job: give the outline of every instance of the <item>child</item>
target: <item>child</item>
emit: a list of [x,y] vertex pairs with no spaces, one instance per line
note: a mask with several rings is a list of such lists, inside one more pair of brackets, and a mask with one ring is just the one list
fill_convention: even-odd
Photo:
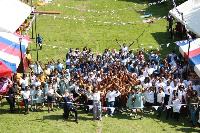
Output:
[[135,99],[134,106],[136,109],[136,114],[134,118],[138,117],[137,116],[137,108],[140,109],[142,115],[140,119],[143,120],[143,113],[144,115],[143,110],[143,103],[142,96],[143,92],[142,94],[142,87],[141,89],[137,88],[136,89],[136,93],[134,95]]
[[159,106],[158,109],[158,115],[157,115],[159,119],[161,116],[161,111],[162,107],[164,104],[164,100],[165,94],[162,89],[162,87],[160,87],[158,88],[157,99],[157,106]]
[[152,107],[154,103],[154,87],[150,87],[148,91],[147,89],[147,96],[146,107],[149,108],[150,108],[150,115],[152,115]]
[[93,93],[89,87],[87,87],[86,90],[87,104],[85,108],[85,113],[88,113],[89,111],[89,106],[87,105],[93,105]]
[[43,110],[42,106],[42,90],[40,88],[42,87],[38,86],[36,92],[35,90],[36,103],[36,112],[38,112],[38,104],[40,104],[41,106],[41,110]]
[[173,109],[174,117],[176,121],[179,121],[179,117],[180,111],[179,105],[181,104],[180,98],[179,100],[177,95],[175,95],[173,100],[172,101],[173,106],[174,104]]
[[30,99],[30,90],[29,92],[30,87],[28,86],[26,86],[25,89],[25,91],[23,91],[20,93],[18,94],[23,95],[23,100],[25,108],[25,115],[29,114],[28,109],[28,99]]
[[48,87],[46,94],[47,95],[48,109],[48,113],[50,113],[50,103],[51,105],[51,111],[53,111],[54,113],[53,106],[53,99],[54,91],[52,87],[52,84],[49,84]]
[[[128,100],[126,104],[126,105],[130,110],[131,108],[131,112],[130,116],[132,116],[133,110],[133,106],[135,98],[134,99],[134,94],[135,92],[133,87],[130,92]],[[128,116],[128,110],[127,108],[127,113],[126,113]]]
[[30,102],[31,106],[31,111],[33,111],[33,105],[35,110],[35,85],[31,85],[30,92],[31,98]]

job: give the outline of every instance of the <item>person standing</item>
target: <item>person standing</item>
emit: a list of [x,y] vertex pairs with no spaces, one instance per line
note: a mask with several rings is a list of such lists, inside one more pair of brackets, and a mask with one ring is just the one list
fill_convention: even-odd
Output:
[[10,84],[8,85],[9,89],[8,94],[7,93],[8,97],[6,99],[8,102],[10,106],[10,112],[13,113],[15,112],[15,94],[17,93],[17,89],[16,85],[18,84],[14,83],[12,87],[12,84]]
[[114,107],[115,97],[119,96],[118,91],[117,93],[114,89],[113,91],[113,88],[110,88],[110,91],[109,89],[106,95],[107,101],[108,101],[107,106],[108,107],[105,117],[107,117],[110,110],[111,114],[110,112],[111,118],[113,116],[113,112],[115,111],[110,108]]
[[136,87],[136,91],[134,95],[135,99],[134,106],[135,109],[136,107],[136,114],[134,118],[138,117],[137,116],[137,109],[140,109],[141,111],[142,116],[141,117],[140,119],[143,120],[143,113],[144,115],[143,108],[143,102],[142,98],[143,94],[142,96],[143,92],[142,94],[142,87],[141,89],[137,88]]
[[157,106],[159,106],[158,109],[158,113],[157,117],[160,118],[161,116],[161,111],[164,104],[164,100],[165,94],[162,89],[161,87],[158,88],[157,99]]
[[193,92],[192,90],[192,95],[190,99],[190,110],[192,122],[193,123],[192,126],[195,127],[196,125],[196,120],[195,116],[197,111],[198,111],[198,104],[200,101],[199,97],[197,96],[197,92],[195,89]]
[[37,88],[37,90],[35,90],[36,104],[36,112],[38,112],[38,104],[40,104],[41,106],[41,110],[43,110],[42,106],[42,94],[43,96],[41,88],[39,85]]
[[30,87],[28,86],[26,86],[25,89],[25,91],[23,91],[19,94],[22,95],[23,95],[23,100],[25,108],[25,115],[29,114],[28,109],[28,101],[30,98],[30,89],[29,91]]
[[40,47],[40,50],[42,50],[42,39],[43,39],[41,35],[39,34],[38,33],[37,40]]
[[94,91],[93,95],[92,93],[93,97],[93,120],[97,119],[101,121],[102,121],[101,115],[102,117],[102,112],[100,98],[100,91],[98,91],[98,90],[95,86]]
[[53,103],[54,99],[53,101],[53,96],[55,93],[53,92],[55,92],[52,87],[52,84],[50,84],[49,83],[48,88],[46,91],[47,98],[48,106],[48,113],[50,113],[50,104],[51,106],[51,111],[53,111],[54,113],[53,107]]

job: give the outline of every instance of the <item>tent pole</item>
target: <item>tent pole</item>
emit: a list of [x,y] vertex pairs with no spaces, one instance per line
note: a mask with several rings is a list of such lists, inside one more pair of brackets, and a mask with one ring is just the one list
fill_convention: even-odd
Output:
[[21,57],[22,69],[23,77],[24,75],[24,67],[22,54],[22,50],[21,46],[22,38],[19,38],[20,46]]
[[187,65],[187,78],[189,75],[189,56],[190,44],[190,39],[188,39],[189,41],[188,51],[187,62],[188,62]]
[[36,40],[36,45],[37,57],[37,62],[38,60],[38,48],[37,35],[36,22],[36,14],[35,17],[35,28]]

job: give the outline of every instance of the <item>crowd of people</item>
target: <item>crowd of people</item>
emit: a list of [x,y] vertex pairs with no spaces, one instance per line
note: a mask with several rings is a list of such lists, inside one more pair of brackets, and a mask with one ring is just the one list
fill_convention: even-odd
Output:
[[[87,114],[93,106],[93,119],[102,120],[102,109],[105,113],[105,117],[113,116],[115,112],[125,113],[130,116],[134,115],[135,119],[138,115],[138,109],[141,113],[141,121],[144,117],[144,114],[149,113],[149,115],[156,114],[159,119],[162,115],[162,111],[166,111],[166,120],[173,116],[178,122],[180,113],[183,113],[191,118],[193,126],[197,126],[196,115],[199,112],[198,107],[200,92],[200,87],[198,84],[198,80],[191,81],[187,73],[186,63],[173,51],[161,59],[161,54],[157,51],[151,50],[149,54],[145,48],[135,54],[130,48],[134,41],[128,46],[125,44],[121,45],[116,38],[116,43],[120,46],[120,50],[112,49],[106,48],[103,53],[95,56],[91,49],[87,49],[87,45],[81,51],[79,48],[73,49],[71,48],[66,54],[66,58],[58,59],[56,61],[52,57],[50,61],[47,57],[48,64],[43,65],[37,60],[34,65],[30,65],[31,71],[28,77],[25,73],[22,78],[16,73],[14,74],[13,85],[9,85],[10,89],[8,95],[13,95],[18,94],[23,96],[25,108],[25,114],[28,114],[28,104],[31,105],[30,111],[39,111],[39,106],[42,111],[46,101],[48,104],[48,112],[53,111],[55,105],[59,108],[61,99],[64,99],[65,106],[64,107],[64,115],[68,120],[69,113],[72,115],[71,111],[75,111],[77,120],[77,111],[73,104],[73,101],[77,102],[84,107],[81,107]],[[14,112],[14,105],[8,97],[8,100],[11,106],[11,112]],[[184,103],[186,107],[179,106]],[[16,87],[20,85],[20,89]]]

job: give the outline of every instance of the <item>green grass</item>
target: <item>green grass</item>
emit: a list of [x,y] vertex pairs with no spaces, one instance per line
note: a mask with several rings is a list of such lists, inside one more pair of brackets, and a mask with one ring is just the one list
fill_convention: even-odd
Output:
[[14,114],[9,114],[9,106],[3,99],[4,103],[0,109],[0,118],[1,124],[0,122],[1,132],[4,133],[12,132],[21,133],[44,132],[52,133],[55,132],[61,133],[64,132],[89,132],[93,133],[97,132],[97,133],[101,132],[110,133],[110,132],[117,133],[129,133],[136,132],[140,133],[145,132],[158,133],[162,132],[173,133],[178,132],[176,133],[187,132],[197,132],[199,128],[191,128],[191,123],[188,123],[189,119],[186,119],[184,115],[181,115],[180,120],[178,122],[173,119],[165,120],[166,115],[164,111],[160,120],[156,118],[155,111],[153,115],[145,115],[144,119],[140,121],[140,111],[138,118],[134,119],[134,114],[132,117],[124,115],[126,113],[120,114],[114,114],[114,118],[108,117],[103,117],[103,121],[92,121],[92,111],[88,114],[84,114],[82,110],[78,109],[79,117],[79,124],[74,123],[74,118],[70,117],[69,121],[62,118],[63,109],[55,109],[55,112],[47,113],[47,107],[45,107],[43,112],[31,112],[27,115],[24,115],[24,109],[19,115],[18,113]]
[[[39,7],[38,11],[39,10],[44,10],[59,11],[63,12],[59,15],[55,15],[56,17],[54,20],[54,15],[37,15],[37,33],[40,33],[44,39],[42,43],[58,47],[54,48],[48,46],[44,46],[42,51],[39,50],[39,60],[45,63],[45,57],[53,57],[56,59],[61,58],[67,54],[65,53],[69,50],[63,49],[59,50],[59,47],[68,48],[78,48],[82,49],[88,43],[88,48],[92,48],[92,51],[96,54],[103,52],[105,48],[110,47],[110,49],[116,48],[119,51],[119,47],[115,40],[117,38],[121,44],[126,43],[128,46],[135,39],[135,43],[131,47],[131,49],[146,47],[146,49],[150,49],[149,46],[153,46],[153,49],[157,49],[159,44],[163,44],[160,50],[161,50],[162,56],[164,56],[170,52],[175,49],[175,44],[171,42],[175,41],[173,40],[168,40],[169,36],[166,30],[167,23],[166,19],[162,18],[168,14],[168,10],[165,4],[163,5],[159,5],[149,6],[143,4],[146,2],[136,1],[126,1],[104,0],[100,1],[96,0],[82,1],[62,0],[58,0],[44,7]],[[154,14],[152,18],[156,17],[156,21],[153,23],[141,23],[146,18],[140,18],[139,10],[143,10],[141,9],[146,9],[148,13]],[[31,53],[35,62],[36,58],[36,51],[35,44],[30,44],[33,46],[28,48],[33,50]],[[96,10],[100,13],[91,11],[89,13],[88,10]],[[171,44],[167,49],[166,44],[170,42]],[[74,7],[79,9],[73,9],[67,7]],[[128,24],[128,22],[137,22],[135,23]],[[111,22],[111,24],[105,23],[103,22]],[[85,21],[78,20],[83,18]],[[28,34],[31,35],[31,30]],[[135,55],[137,50],[134,50]],[[68,19],[70,18],[77,18],[75,19]],[[102,12],[104,11],[110,11],[108,12]],[[159,17],[162,19],[157,19]],[[34,42],[36,40],[31,40]],[[58,4],[60,5],[58,8]],[[100,23],[97,21],[101,21]],[[117,24],[122,23],[119,25]]]
[[[54,0],[54,4],[49,4],[44,7],[39,7],[39,10],[61,11],[62,13],[56,16],[55,21],[53,15],[37,15],[37,33],[40,33],[44,39],[42,43],[51,45],[51,47],[44,45],[42,50],[39,50],[39,60],[46,64],[45,57],[54,57],[54,59],[65,57],[67,50],[65,49],[59,50],[59,47],[68,48],[78,48],[82,49],[86,44],[97,54],[103,52],[106,47],[115,48],[119,51],[119,47],[115,40],[117,38],[121,44],[126,43],[128,45],[134,40],[136,41],[131,47],[131,49],[146,47],[146,49],[150,50],[149,46],[153,46],[153,50],[157,49],[159,44],[164,44],[160,49],[162,57],[174,50],[175,48],[174,40],[169,40],[169,35],[166,31],[167,22],[165,18],[158,19],[153,23],[141,23],[142,20],[138,11],[142,9],[146,9],[148,13],[152,13],[155,18],[166,16],[168,13],[168,9],[166,4],[162,4],[148,7],[143,5],[145,2],[133,0],[120,0],[90,0],[84,1],[74,0],[76,1],[68,0]],[[62,109],[56,110],[55,112],[47,113],[47,111],[41,112],[32,112],[26,116],[23,113],[19,114],[9,114],[9,107],[4,100],[4,104],[0,109],[0,128],[1,132],[17,132],[21,133],[28,132],[82,132],[124,132],[122,133],[131,132],[146,132],[153,133],[168,132],[172,133],[177,132],[197,132],[198,128],[192,129],[188,119],[186,119],[183,115],[178,123],[172,119],[166,120],[165,121],[164,114],[159,121],[154,114],[153,116],[145,115],[144,120],[134,119],[133,117],[129,117],[124,114],[120,114],[114,115],[114,118],[104,117],[102,122],[92,121],[92,117],[91,113],[88,115],[79,110],[79,125],[75,124],[72,119],[68,121],[64,120],[62,116]],[[29,50],[31,50],[33,61],[36,61],[36,47],[34,43],[29,44]],[[75,7],[81,9],[103,11],[98,13],[65,8],[65,6]],[[63,17],[78,18],[74,20]],[[165,47],[167,43],[171,43],[169,47]],[[102,22],[110,22],[113,24],[107,24]],[[103,12],[104,11],[111,11],[114,10],[114,12]],[[77,19],[85,19],[85,21],[81,21]],[[118,23],[126,23],[125,25],[122,24],[118,25]],[[119,10],[119,9],[129,8],[125,10]],[[129,24],[126,22],[137,22]],[[95,22],[93,21],[101,21],[101,23]],[[29,35],[31,36],[31,31],[29,31]],[[52,46],[57,46],[56,48],[52,48]],[[61,7],[57,7],[59,3]],[[136,50],[133,51],[136,55]]]

